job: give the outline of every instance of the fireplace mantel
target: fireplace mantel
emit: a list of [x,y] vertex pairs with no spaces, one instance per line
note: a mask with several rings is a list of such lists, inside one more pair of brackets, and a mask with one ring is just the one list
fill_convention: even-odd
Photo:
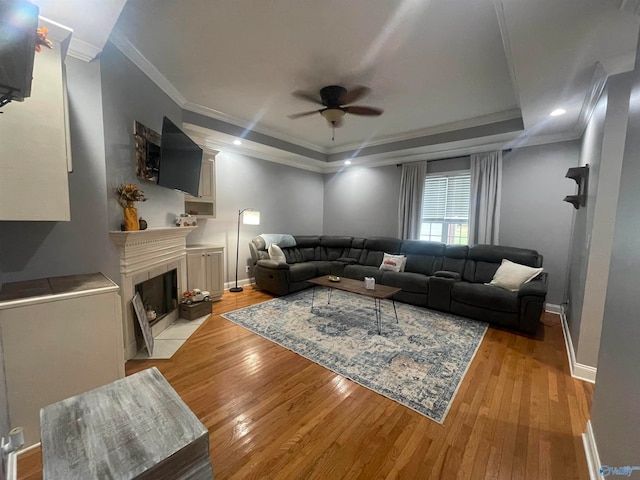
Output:
[[[136,231],[110,231],[109,235],[113,242],[118,246],[120,254],[120,291],[122,306],[125,358],[129,359],[136,355],[137,351],[134,325],[137,320],[131,306],[131,301],[135,293],[135,285],[172,269],[177,269],[178,287],[179,292],[186,290],[186,236],[197,227],[165,227]],[[171,320],[172,316],[167,316],[167,323]],[[174,316],[177,318],[177,309]]]
[[109,234],[111,238],[117,245],[122,246],[143,244],[150,243],[165,239],[178,238],[186,237],[190,232],[198,227],[162,227],[160,228],[152,228],[144,230],[132,231],[110,231]]

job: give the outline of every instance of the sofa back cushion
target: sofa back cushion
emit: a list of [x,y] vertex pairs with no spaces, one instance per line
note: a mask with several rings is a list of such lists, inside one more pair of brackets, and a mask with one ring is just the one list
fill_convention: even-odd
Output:
[[468,245],[447,245],[444,256],[441,270],[455,272],[463,275],[468,255],[469,249]]
[[513,262],[532,267],[542,267],[542,256],[534,250],[525,249],[514,247],[494,245],[474,245],[469,247],[469,251],[463,275],[463,279],[470,282],[479,283],[490,283],[503,259],[505,258]]
[[384,257],[384,253],[396,254],[400,253],[401,240],[389,237],[373,237],[365,239],[364,243],[364,248],[359,259],[359,263],[362,265],[379,267],[382,263]]
[[339,258],[347,256],[352,244],[353,237],[345,236],[322,236],[320,239],[320,260],[329,261],[333,261]]
[[426,275],[431,275],[435,272],[442,269],[443,256],[445,252],[446,245],[442,243],[438,242],[415,240],[403,240],[401,247],[401,254],[407,257],[405,268],[406,272],[420,273]]
[[296,241],[296,246],[283,248],[282,249],[288,263],[292,264],[297,263],[316,260],[320,260],[320,236],[300,236],[296,235],[294,237]]

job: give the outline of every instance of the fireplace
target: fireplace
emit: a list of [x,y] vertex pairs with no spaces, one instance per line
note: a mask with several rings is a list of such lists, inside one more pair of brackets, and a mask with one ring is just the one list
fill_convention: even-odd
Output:
[[[177,268],[151,278],[135,285],[135,292],[139,294],[146,311],[148,312],[147,317],[151,326],[153,326],[178,307],[178,299]],[[153,316],[148,313],[153,311]],[[138,330],[136,330],[136,336],[138,336]]]
[[[164,228],[152,228],[141,231],[112,231],[109,236],[119,248],[120,258],[120,290],[125,360],[133,358],[142,346],[141,337],[137,337],[136,332],[140,328],[131,302],[140,285],[144,291],[140,294],[144,303],[159,307],[165,302],[171,305],[178,302],[177,294],[187,289],[186,269],[186,236],[197,227],[166,227]],[[148,297],[145,303],[145,295],[151,295],[145,282],[162,276],[175,270],[175,280],[170,280],[172,294],[170,300],[159,301],[153,297]],[[174,308],[155,321],[152,330],[154,337],[172,322],[178,318],[178,309]],[[164,285],[165,279],[159,282]]]

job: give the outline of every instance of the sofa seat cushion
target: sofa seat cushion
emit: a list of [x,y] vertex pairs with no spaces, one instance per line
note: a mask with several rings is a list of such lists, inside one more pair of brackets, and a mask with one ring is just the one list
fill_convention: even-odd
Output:
[[519,302],[517,292],[513,292],[497,287],[488,285],[464,282],[456,282],[453,286],[451,293],[452,300],[469,305],[484,308],[506,312],[519,312]]
[[428,293],[429,283],[429,277],[418,273],[404,272],[384,271],[380,282],[384,285],[400,288],[405,292],[420,293]]
[[314,262],[304,262],[300,263],[290,264],[290,282],[296,282],[305,281],[318,276],[317,271],[317,267]]
[[377,283],[380,283],[384,271],[379,269],[378,266],[352,265],[348,265],[344,268],[344,272],[343,276],[353,279],[358,280],[364,280],[365,277],[373,277]]

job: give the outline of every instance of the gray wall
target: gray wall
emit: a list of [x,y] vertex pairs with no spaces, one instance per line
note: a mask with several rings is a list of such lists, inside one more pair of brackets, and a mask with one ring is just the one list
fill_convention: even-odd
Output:
[[323,233],[327,235],[345,235],[365,237],[376,236],[398,237],[398,206],[401,169],[393,165],[384,167],[370,168],[360,167],[346,168],[337,173],[325,175],[324,184],[324,226]]
[[640,276],[640,192],[638,186],[640,182],[640,83],[640,58],[636,58],[636,68],[633,74],[633,88],[630,102],[626,140],[615,222],[615,227],[599,353],[597,381],[594,392],[591,419],[601,463],[612,466],[640,465],[638,446],[640,435],[640,422],[637,415],[640,402],[640,324],[637,317],[640,310],[640,299],[637,280]]
[[238,211],[247,208],[253,208],[260,211],[260,226],[240,225],[240,241],[238,278],[241,280],[249,277],[243,266],[251,264],[248,244],[254,236],[264,233],[320,234],[323,230],[322,220],[323,204],[323,174],[316,173],[242,155],[224,152],[220,152],[216,157],[217,214],[215,219],[200,220],[198,229],[194,230],[187,238],[188,244],[201,244],[205,243],[225,246],[225,269],[227,281],[235,281],[235,273]]
[[69,57],[66,62],[70,113],[70,130],[74,171],[69,176],[71,222],[0,222],[0,268],[4,282],[8,282],[63,275],[105,271],[107,263],[104,252],[108,249],[108,238],[104,235],[107,225],[105,163],[101,94],[100,61],[86,63]]
[[623,157],[624,141],[628,121],[629,97],[632,74],[621,74],[609,78],[606,91],[600,100],[584,135],[580,165],[589,164],[589,188],[586,207],[576,211],[571,247],[571,266],[568,287],[568,298],[567,319],[577,363],[596,367],[600,343],[606,291]]
[[559,305],[563,302],[567,271],[567,263],[573,208],[570,204],[562,201],[565,195],[574,194],[575,182],[564,177],[568,168],[576,166],[578,162],[580,143],[575,141],[514,149],[503,156],[503,174],[499,240],[499,244],[534,249],[544,256],[544,269],[549,275],[547,303]]
[[[121,183],[135,183],[140,184],[148,200],[136,203],[139,215],[147,221],[149,228],[170,226],[175,216],[184,212],[184,196],[179,192],[142,181],[136,177],[135,150],[133,135],[133,125],[136,120],[159,133],[161,132],[163,117],[166,116],[179,126],[182,122],[182,109],[116,48],[109,41],[101,54],[102,74],[102,94],[104,118],[104,147],[106,154],[107,193],[104,197],[107,207],[107,230],[101,233],[106,237],[108,230],[119,230],[123,219],[123,212],[115,193],[116,186]],[[109,265],[106,273],[119,284],[120,278],[118,260],[119,252],[114,243],[109,241]]]

